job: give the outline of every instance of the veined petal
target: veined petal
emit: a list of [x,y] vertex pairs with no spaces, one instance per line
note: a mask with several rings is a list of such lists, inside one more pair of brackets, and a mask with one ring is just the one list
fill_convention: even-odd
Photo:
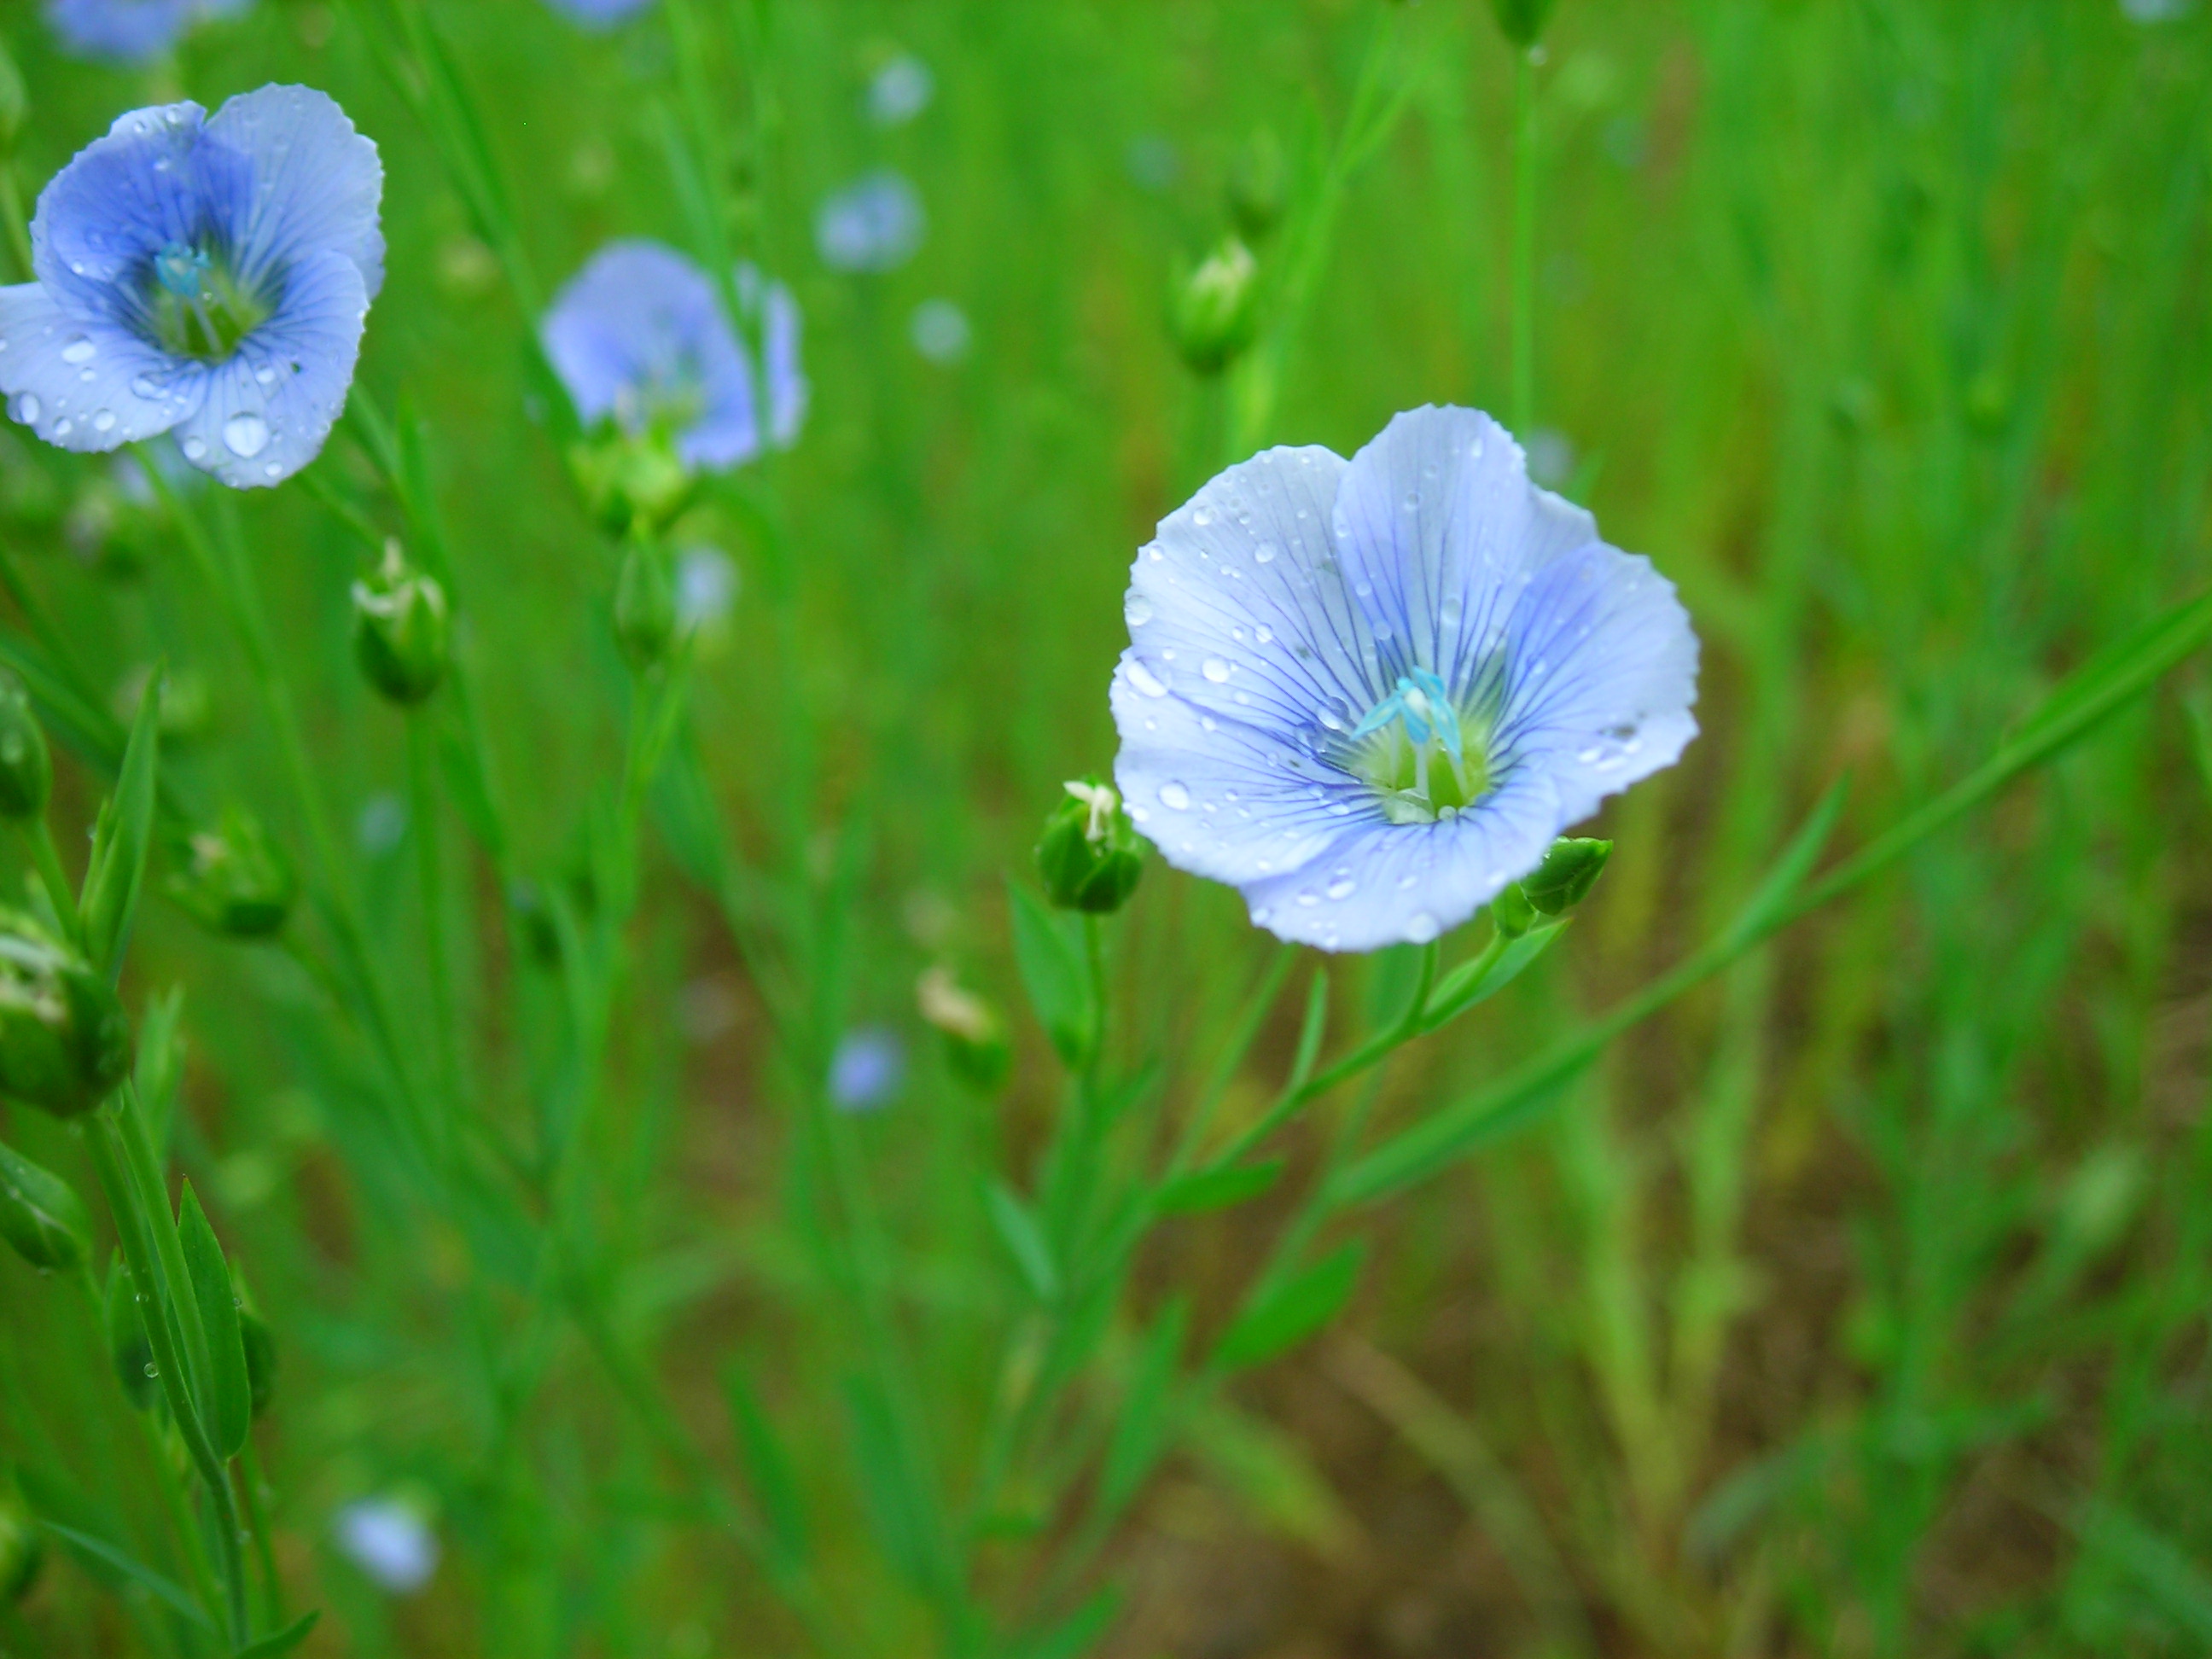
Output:
[[126,329],[101,318],[87,324],[60,307],[40,283],[0,289],[0,390],[9,414],[48,442],[71,451],[103,452],[167,431],[192,411],[198,387],[173,378],[168,359]]
[[175,430],[185,459],[234,488],[268,487],[281,482],[316,458],[343,407],[357,360],[368,301],[359,266],[344,253],[326,250],[299,261],[289,272],[282,304],[225,362],[198,368],[204,391],[195,413]]
[[249,157],[252,165],[224,205],[228,236],[242,280],[255,285],[313,252],[334,250],[350,258],[360,270],[366,295],[373,301],[382,283],[386,244],[378,222],[384,175],[377,149],[325,93],[302,86],[270,85],[230,99],[206,125],[207,138]]
[[1598,539],[1595,521],[1586,511],[1528,483],[1522,448],[1498,422],[1477,410],[1427,406],[1399,415],[1352,459],[1338,497],[1333,524],[1346,568],[1370,617],[1383,659],[1392,677],[1417,665],[1435,672],[1454,692],[1461,692],[1498,648],[1508,617],[1535,573],[1553,559]]
[[84,316],[128,317],[134,289],[148,263],[165,245],[192,241],[202,228],[206,189],[235,190],[246,168],[244,158],[225,148],[202,145],[205,112],[196,103],[183,102],[128,112],[70,161],[42,190],[31,228],[35,273],[60,304]]
[[1506,698],[1492,745],[1512,766],[1541,768],[1559,785],[1563,830],[1590,814],[1604,797],[1674,763],[1698,729],[1693,715],[1699,645],[1673,586],[1644,559],[1595,542],[1546,566],[1520,598],[1510,623]]
[[1510,883],[1536,867],[1559,830],[1559,805],[1551,781],[1541,770],[1529,767],[1507,778],[1475,809],[1447,821],[1409,826],[1365,820],[1346,830],[1296,871],[1242,886],[1255,922],[1288,940],[1332,951],[1364,951],[1400,943],[1425,944],[1468,920]]

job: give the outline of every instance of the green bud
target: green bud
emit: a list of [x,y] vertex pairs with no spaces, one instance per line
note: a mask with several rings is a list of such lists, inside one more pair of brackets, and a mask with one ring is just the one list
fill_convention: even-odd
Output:
[[43,730],[33,708],[27,691],[15,675],[0,671],[0,817],[26,823],[42,817],[51,794],[52,776],[51,757]]
[[1538,869],[1518,884],[1533,908],[1547,916],[1557,916],[1584,900],[1608,861],[1613,845],[1610,841],[1581,838],[1559,838],[1553,842]]
[[161,1393],[155,1359],[131,1273],[118,1252],[112,1260],[104,1294],[104,1321],[110,1355],[118,1381],[132,1408],[143,1412],[151,1409]]
[[25,1599],[36,1579],[43,1560],[43,1540],[35,1519],[21,1495],[12,1472],[0,1473],[0,1607],[13,1607]]
[[393,702],[410,706],[426,700],[440,685],[447,667],[450,632],[447,598],[441,585],[432,577],[409,566],[398,540],[387,540],[383,562],[374,574],[352,584],[356,652],[363,673],[376,690]]
[[949,1068],[964,1084],[982,1095],[994,1095],[1006,1081],[1011,1067],[1011,1047],[1004,1021],[983,999],[961,987],[949,969],[939,964],[927,970],[917,983],[917,1003],[923,1019],[941,1033]]
[[629,544],[617,579],[614,605],[614,618],[617,645],[632,672],[641,673],[664,659],[675,635],[676,618],[673,588],[666,557],[657,545],[635,539]]
[[1233,163],[1228,180],[1227,195],[1230,214],[1244,236],[1255,241],[1264,240],[1281,220],[1287,201],[1287,170],[1280,142],[1272,128],[1261,127],[1255,131]]
[[1050,902],[1062,908],[1103,915],[1120,909],[1133,893],[1142,873],[1143,846],[1114,788],[1094,776],[1064,785],[1067,796],[1049,815],[1035,855]]
[[696,487],[696,478],[677,453],[671,435],[657,431],[633,435],[612,430],[573,446],[569,453],[571,470],[594,520],[611,535],[623,536],[636,528],[651,533],[665,527],[680,516]]
[[1492,902],[1490,912],[1493,925],[1500,934],[1509,939],[1520,938],[1534,926],[1538,919],[1538,914],[1527,897],[1521,885],[1516,883],[1509,884]]
[[1534,45],[1541,36],[1557,0],[1492,0],[1498,26],[1506,37],[1516,47],[1525,49]]
[[264,939],[283,930],[296,896],[296,881],[288,860],[253,817],[235,806],[225,810],[219,828],[196,830],[180,847],[180,866],[168,877],[164,890],[210,931],[234,939]]
[[25,1261],[40,1270],[72,1270],[86,1260],[91,1249],[90,1218],[78,1194],[65,1181],[0,1142],[0,1233]]
[[1247,245],[1231,234],[1197,269],[1178,282],[1171,301],[1170,324],[1174,340],[1188,368],[1206,376],[1222,372],[1250,344],[1256,331],[1259,266]]
[[0,912],[0,1092],[62,1117],[76,1115],[95,1108],[127,1073],[131,1060],[129,1021],[114,992],[91,967],[27,916]]

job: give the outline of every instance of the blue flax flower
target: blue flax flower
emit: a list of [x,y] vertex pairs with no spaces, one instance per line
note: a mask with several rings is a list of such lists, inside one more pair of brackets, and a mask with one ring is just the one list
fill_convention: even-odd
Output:
[[1125,605],[1133,641],[1114,675],[1110,702],[1123,744],[1115,769],[1132,818],[1173,865],[1240,889],[1256,923],[1287,939],[1347,951],[1437,939],[1538,865],[1553,839],[1617,790],[1673,763],[1692,735],[1698,643],[1671,586],[1645,561],[1604,544],[1589,514],[1528,481],[1522,449],[1496,422],[1472,410],[1426,408],[1400,416],[1349,463],[1324,447],[1276,448],[1228,470],[1167,519],[1136,560]]
[[79,57],[129,64],[149,63],[167,52],[191,26],[204,19],[238,12],[251,0],[46,0],[46,16],[66,51]]
[[597,32],[610,30],[649,3],[652,0],[550,0],[554,6],[585,28]]
[[655,242],[624,240],[605,247],[562,289],[543,325],[544,346],[586,426],[608,419],[632,436],[659,429],[673,435],[678,456],[690,466],[724,470],[750,459],[762,446],[751,377],[740,342],[708,276],[683,255]]
[[876,1110],[890,1102],[902,1081],[905,1063],[903,1046],[895,1033],[883,1027],[865,1027],[846,1033],[832,1056],[828,1082],[831,1103],[841,1111],[855,1114]]
[[817,247],[824,261],[833,268],[847,271],[879,273],[894,270],[911,258],[922,240],[927,220],[921,199],[913,185],[902,176],[888,169],[866,175],[825,199],[815,222]]
[[211,119],[193,102],[135,111],[76,156],[42,191],[32,228],[35,283],[0,289],[0,387],[11,417],[64,449],[102,452],[170,431],[188,462],[235,488],[273,485],[314,459],[343,407],[357,360],[368,307],[382,282],[384,245],[378,218],[383,175],[375,148],[322,92],[273,85],[230,100]]

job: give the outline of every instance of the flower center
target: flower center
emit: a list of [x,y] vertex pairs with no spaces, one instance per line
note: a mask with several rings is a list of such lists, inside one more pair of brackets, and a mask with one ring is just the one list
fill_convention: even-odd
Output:
[[1393,823],[1425,823],[1452,817],[1480,799],[1490,787],[1486,727],[1455,706],[1440,678],[1426,669],[1415,668],[1398,679],[1395,690],[1375,707],[1350,734],[1346,766],[1376,790],[1384,815]]
[[617,425],[627,434],[653,433],[676,436],[696,424],[706,412],[704,375],[696,359],[689,354],[678,354],[665,361],[652,363],[635,379],[622,386],[616,392],[613,413]]
[[210,362],[224,362],[234,353],[240,343],[274,310],[274,296],[240,283],[218,250],[202,243],[171,242],[155,255],[140,298],[152,338],[170,354]]

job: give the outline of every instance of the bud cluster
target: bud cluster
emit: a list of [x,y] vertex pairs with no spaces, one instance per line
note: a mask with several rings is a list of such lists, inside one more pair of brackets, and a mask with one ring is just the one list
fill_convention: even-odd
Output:
[[1510,939],[1528,933],[1542,918],[1556,918],[1581,902],[1594,886],[1611,854],[1613,842],[1585,838],[1561,838],[1554,842],[1536,870],[1505,889],[1491,905],[1492,919],[1499,932]]
[[397,538],[386,541],[383,562],[374,574],[352,584],[356,652],[362,671],[374,687],[386,698],[404,707],[420,703],[431,696],[443,679],[448,660],[450,630],[447,595],[434,578],[410,566]]
[[76,1116],[96,1107],[123,1079],[131,1061],[129,1021],[114,991],[84,960],[28,916],[0,912],[0,1093],[61,1117]]

